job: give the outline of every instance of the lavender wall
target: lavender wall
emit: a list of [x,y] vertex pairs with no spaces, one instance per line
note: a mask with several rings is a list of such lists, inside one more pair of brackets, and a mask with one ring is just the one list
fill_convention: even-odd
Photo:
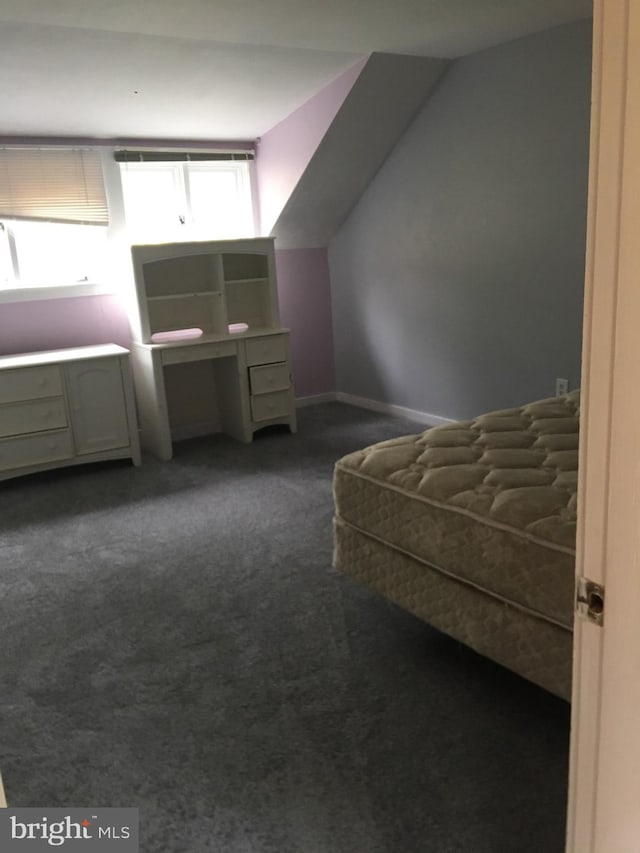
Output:
[[[277,252],[282,324],[292,330],[292,358],[297,397],[329,392],[334,389],[330,289],[326,248]],[[113,342],[129,348],[131,339],[125,306],[117,295],[101,295],[0,303],[0,355]],[[262,157],[262,175],[286,190],[289,180],[292,188],[364,64],[364,60],[332,83],[294,114],[275,128],[266,145],[267,155]],[[248,148],[246,143],[224,143],[225,147]],[[292,166],[283,183],[279,182],[288,166]],[[99,144],[98,140],[86,140],[87,144]]]
[[334,324],[336,383],[338,391],[456,419],[553,395],[556,377],[568,378],[571,388],[579,384],[587,201],[591,58],[591,21],[583,21],[543,32],[456,61],[366,191],[329,248]]
[[329,84],[262,137],[257,147],[256,164],[262,234],[268,234],[321,140],[367,61],[365,57]]
[[276,261],[282,326],[291,329],[291,338],[295,393],[298,398],[334,391],[333,346],[329,272],[327,252],[325,248],[280,250],[276,252]]
[[[332,326],[329,274],[326,249],[279,250],[276,256],[282,325],[292,330],[292,354],[296,396],[307,396],[328,392],[334,389]],[[115,295],[100,295],[7,303],[0,306],[0,355],[113,342],[128,347],[131,339],[126,311],[119,297]]]
[[127,347],[130,342],[129,327],[125,309],[116,295],[100,295],[7,303],[0,306],[0,355],[13,354],[25,352],[106,343],[117,343]]

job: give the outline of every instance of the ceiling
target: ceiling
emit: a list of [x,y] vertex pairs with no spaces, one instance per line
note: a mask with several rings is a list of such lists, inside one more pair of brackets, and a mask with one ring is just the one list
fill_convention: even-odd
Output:
[[0,136],[61,136],[169,140],[253,140],[263,134],[364,55],[379,52],[453,58],[591,15],[592,0],[321,0],[97,0],[0,0]]

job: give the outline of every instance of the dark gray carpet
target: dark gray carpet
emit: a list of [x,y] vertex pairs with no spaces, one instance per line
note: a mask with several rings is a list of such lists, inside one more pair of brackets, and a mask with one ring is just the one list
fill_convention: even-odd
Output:
[[111,463],[30,476],[0,484],[0,761],[10,806],[139,806],[144,853],[512,853],[560,853],[564,848],[569,706],[465,649],[331,568],[332,464],[339,456],[372,442],[422,429],[409,423],[336,403],[300,410],[300,432],[266,431],[248,447],[221,436],[180,443],[170,464],[147,457],[142,467]]

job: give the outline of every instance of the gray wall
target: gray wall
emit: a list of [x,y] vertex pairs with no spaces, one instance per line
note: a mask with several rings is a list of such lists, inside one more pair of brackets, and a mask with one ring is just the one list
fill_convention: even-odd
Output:
[[579,385],[588,167],[591,54],[591,22],[583,20],[457,60],[445,74],[435,92],[391,154],[329,247],[337,390],[445,417],[466,418],[481,412],[553,395],[556,377],[568,377],[571,388]]

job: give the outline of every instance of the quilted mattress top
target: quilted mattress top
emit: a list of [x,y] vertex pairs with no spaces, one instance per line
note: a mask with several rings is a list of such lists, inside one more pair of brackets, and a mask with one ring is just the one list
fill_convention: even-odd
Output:
[[339,463],[344,470],[352,470],[422,499],[483,520],[486,524],[509,528],[553,545],[564,551],[575,549],[576,507],[579,423],[579,390],[563,396],[545,399],[519,407],[495,411],[470,420],[427,429],[423,433],[383,442],[344,457]]

